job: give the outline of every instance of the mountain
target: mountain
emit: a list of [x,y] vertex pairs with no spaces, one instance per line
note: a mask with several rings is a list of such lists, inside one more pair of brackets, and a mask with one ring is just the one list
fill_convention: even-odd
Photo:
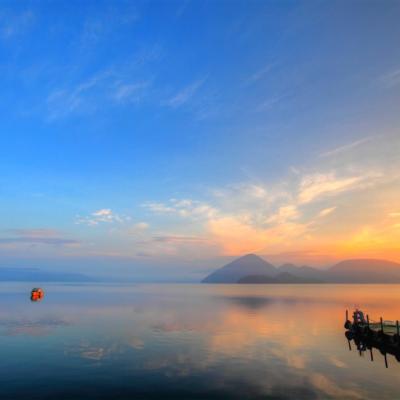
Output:
[[[273,278],[275,279],[276,283],[319,283],[324,282],[315,277],[309,276],[305,277],[297,275],[293,273],[286,272],[282,272],[277,275]],[[300,270],[299,266],[297,268]]]
[[263,276],[272,276],[276,275],[277,271],[275,267],[258,256],[253,254],[249,254],[235,260],[212,273],[205,278],[202,282],[205,283],[237,283],[240,279],[250,275]]
[[237,283],[244,284],[261,284],[272,283],[276,283],[275,278],[265,275],[248,275],[241,278],[237,281]]
[[398,263],[384,260],[374,259],[351,259],[340,262],[336,264],[326,271],[326,278],[329,282],[342,283],[400,283],[400,264]]
[[206,283],[400,283],[400,263],[376,259],[355,259],[345,260],[334,265],[327,270],[321,270],[306,266],[297,267],[295,264],[284,264],[277,268],[254,254],[250,254],[233,261],[209,275],[201,282]]
[[281,272],[273,277],[265,275],[249,275],[239,279],[237,283],[246,284],[257,284],[255,283],[261,284],[265,283],[286,284],[290,284],[313,283],[322,283],[314,278],[305,278],[299,277],[288,272]]
[[0,268],[0,281],[11,281],[44,282],[88,282],[93,281],[93,279],[83,274],[78,273],[58,272],[53,272],[45,271],[35,268]]
[[299,267],[293,264],[287,263],[282,265],[278,268],[278,272],[281,273],[286,272],[297,277],[305,280],[318,281],[325,281],[325,271],[314,268],[307,266],[303,266]]

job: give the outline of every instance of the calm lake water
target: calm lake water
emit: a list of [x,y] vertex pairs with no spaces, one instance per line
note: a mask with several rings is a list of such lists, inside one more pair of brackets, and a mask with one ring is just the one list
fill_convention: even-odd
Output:
[[0,288],[1,297],[0,314],[0,399],[150,399],[154,398],[189,399],[331,399],[400,399],[399,377],[400,365],[393,356],[388,356],[389,368],[385,368],[384,357],[376,349],[372,363],[368,352],[360,356],[353,343],[351,352],[343,329],[345,310],[359,306],[375,318],[400,319],[400,286],[392,285],[106,285],[92,285],[42,284],[46,294],[42,302],[32,303],[29,296],[32,283],[1,283]]

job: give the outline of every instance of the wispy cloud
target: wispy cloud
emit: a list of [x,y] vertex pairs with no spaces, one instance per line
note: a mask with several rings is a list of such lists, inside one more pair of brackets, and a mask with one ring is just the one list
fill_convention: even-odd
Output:
[[326,208],[320,211],[318,215],[320,217],[324,217],[332,213],[336,210],[337,207],[329,207],[327,208]]
[[9,232],[16,235],[24,237],[29,237],[33,238],[38,237],[43,238],[47,237],[48,238],[52,238],[56,237],[60,235],[60,232],[56,230],[52,229],[41,228],[38,228],[34,229],[11,229],[7,231]]
[[396,87],[394,86],[400,85],[400,68],[393,70],[381,76],[380,79],[381,82],[384,87],[389,88]]
[[13,14],[4,12],[0,12],[0,38],[8,39],[26,32],[33,24],[35,20],[35,15],[31,10],[27,10],[19,14]]
[[57,246],[76,246],[80,244],[80,242],[76,240],[63,237],[60,232],[56,231],[57,230],[38,228],[40,229],[11,229],[6,232],[10,233],[14,235],[11,237],[0,237],[0,244],[29,244],[27,245],[41,244]]
[[191,0],[184,0],[179,3],[179,6],[176,11],[175,15],[177,19],[181,17],[185,12],[189,5],[190,1]]
[[283,99],[287,97],[287,95],[281,95],[279,96],[271,97],[265,100],[259,104],[255,107],[255,111],[258,112],[266,111],[266,110],[270,109],[277,104]]
[[93,103],[87,101],[92,89],[98,86],[100,82],[102,82],[109,76],[109,72],[103,72],[93,76],[89,79],[80,83],[75,86],[58,89],[49,94],[46,101],[48,112],[48,120],[51,121],[64,117],[76,111],[87,111],[88,108],[93,109]]
[[160,56],[160,49],[157,45],[144,52],[139,52],[126,61],[113,64],[100,69],[91,75],[81,76],[78,68],[71,72],[71,76],[80,75],[74,79],[67,79],[52,87],[45,99],[46,119],[50,122],[68,117],[72,115],[81,115],[90,114],[101,109],[106,109],[112,106],[139,105],[150,97],[154,77],[145,66],[158,60]]
[[134,224],[133,228],[139,230],[147,230],[149,228],[149,224],[145,222],[139,222],[135,224]]
[[231,184],[220,188],[215,188],[211,190],[211,193],[220,205],[222,209],[235,213],[239,210],[256,210],[262,208],[268,208],[275,203],[281,203],[288,200],[291,197],[285,185],[279,184],[275,185],[257,182],[258,183],[244,182],[242,183]]
[[271,71],[274,66],[274,64],[268,64],[266,65],[249,76],[246,81],[248,83],[254,83],[260,80],[264,77]]
[[286,206],[281,206],[276,213],[267,219],[267,223],[280,224],[295,220],[299,218],[301,214],[300,213],[298,207],[295,205],[284,205]]
[[375,138],[371,136],[369,137],[363,138],[347,144],[328,151],[324,152],[319,155],[319,157],[329,157],[338,155],[346,152],[350,150],[368,142]]
[[121,82],[123,83],[118,84],[115,90],[114,97],[117,102],[138,102],[143,96],[144,90],[150,86],[150,81],[142,81],[140,82],[131,83],[127,83]]
[[48,121],[52,121],[70,116],[72,114],[84,114],[93,112],[100,107],[104,107],[113,103],[117,104],[138,103],[146,97],[146,91],[151,85],[151,80],[144,80],[133,82],[120,76],[119,72],[111,69],[102,71],[76,85],[67,85],[63,88],[57,89],[51,92],[48,96],[46,102],[48,114]]
[[381,174],[377,173],[366,174],[354,176],[348,176],[340,177],[336,176],[335,172],[331,172],[329,173],[317,173],[304,176],[300,183],[298,198],[300,203],[308,203],[327,196],[337,195],[337,194],[354,189],[369,183],[371,180],[375,180],[381,177]]
[[134,24],[141,18],[135,8],[131,7],[122,12],[116,8],[109,8],[106,13],[92,16],[84,21],[81,31],[80,38],[80,46],[83,51],[88,51],[93,47],[99,44],[104,39],[125,26]]
[[177,108],[182,106],[188,102],[198,91],[204,84],[207,78],[203,78],[193,82],[182,89],[174,95],[165,101],[164,104],[165,105],[172,108]]
[[140,240],[135,242],[136,249],[141,249],[135,252],[137,256],[144,256],[148,257],[161,255],[166,256],[186,255],[192,258],[198,253],[204,252],[204,248],[208,248],[213,245],[213,243],[208,236],[190,235],[179,233],[173,233],[160,233],[139,237]]
[[155,242],[172,243],[203,243],[207,241],[207,239],[200,237],[191,236],[175,235],[162,235],[160,236],[153,236],[151,240]]
[[91,226],[95,226],[104,223],[122,223],[128,221],[130,221],[130,217],[126,216],[122,216],[113,212],[111,209],[101,209],[91,213],[89,216],[77,216],[75,223],[78,224],[83,224]]
[[175,208],[165,204],[166,203],[158,202],[147,202],[142,205],[142,206],[157,214],[163,214],[176,213],[177,211]]
[[211,217],[215,215],[217,211],[214,207],[206,203],[189,199],[170,199],[168,203],[156,202],[147,202],[142,205],[152,212],[158,214],[170,214],[177,215],[184,218],[207,218]]
[[132,225],[126,230],[127,234],[133,237],[143,237],[147,232],[150,228],[150,224],[146,222],[142,221],[140,222],[138,222]]
[[45,238],[37,237],[14,237],[12,238],[0,238],[0,243],[9,244],[16,244],[18,243],[35,244],[60,245],[60,246],[69,245],[76,245],[80,243],[79,241],[70,239],[58,238],[51,238],[43,237]]

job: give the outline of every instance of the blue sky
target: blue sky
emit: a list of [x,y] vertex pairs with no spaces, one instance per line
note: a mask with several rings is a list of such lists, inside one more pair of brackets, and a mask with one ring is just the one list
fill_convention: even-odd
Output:
[[41,266],[95,273],[174,278],[199,277],[206,269],[245,252],[256,252],[279,262],[294,261],[324,265],[339,257],[367,255],[400,259],[396,201],[399,184],[400,24],[400,2],[374,2],[218,1],[69,2],[2,2],[0,9],[1,133],[0,160],[0,266]]

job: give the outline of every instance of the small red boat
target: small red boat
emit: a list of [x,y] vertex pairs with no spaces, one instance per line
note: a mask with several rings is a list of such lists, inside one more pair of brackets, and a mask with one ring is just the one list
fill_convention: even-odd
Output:
[[33,288],[31,292],[31,301],[40,301],[44,297],[44,293],[43,289],[39,288]]

